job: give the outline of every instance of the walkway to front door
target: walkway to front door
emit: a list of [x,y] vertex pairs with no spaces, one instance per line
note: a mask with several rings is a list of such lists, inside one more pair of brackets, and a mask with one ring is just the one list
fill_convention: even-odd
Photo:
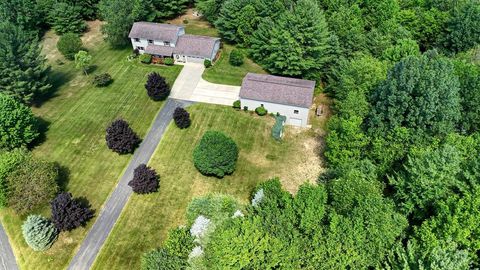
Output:
[[240,86],[233,86],[209,83],[201,78],[205,68],[203,64],[195,63],[185,63],[183,68],[176,80],[172,88],[170,96],[171,98],[206,103],[225,105],[231,106],[235,100],[239,99]]

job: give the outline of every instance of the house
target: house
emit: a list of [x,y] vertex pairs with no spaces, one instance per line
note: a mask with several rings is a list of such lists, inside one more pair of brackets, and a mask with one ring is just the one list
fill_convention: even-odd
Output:
[[133,48],[138,50],[141,54],[145,53],[150,54],[156,58],[174,57],[175,62],[185,63],[189,62],[202,63],[207,59],[211,61],[215,59],[220,48],[220,39],[211,37],[185,34],[185,30],[183,26],[176,25],[145,22],[135,22],[133,25],[129,34]]
[[295,126],[304,127],[308,126],[309,111],[312,104],[315,85],[314,81],[277,76],[261,74],[248,73],[243,80],[239,95],[242,107],[246,107],[250,110],[255,110],[255,108],[262,106],[270,113],[278,113],[286,117],[286,124]]

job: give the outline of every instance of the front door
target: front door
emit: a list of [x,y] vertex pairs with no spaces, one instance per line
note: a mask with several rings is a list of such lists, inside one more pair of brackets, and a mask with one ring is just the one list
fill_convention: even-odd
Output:
[[179,62],[185,63],[186,62],[186,58],[185,55],[178,55],[177,53],[176,57],[176,61]]

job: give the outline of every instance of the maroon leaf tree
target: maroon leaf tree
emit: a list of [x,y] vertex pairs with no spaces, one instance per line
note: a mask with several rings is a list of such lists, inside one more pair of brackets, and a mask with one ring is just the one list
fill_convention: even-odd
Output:
[[136,193],[143,194],[155,192],[159,189],[159,177],[157,173],[152,168],[148,167],[144,164],[140,164],[134,171],[134,175],[132,180],[127,184],[132,187],[132,190]]
[[147,91],[148,96],[153,100],[156,101],[165,100],[168,96],[170,93],[170,89],[164,77],[160,76],[157,72],[153,72],[149,74],[145,87]]
[[141,141],[135,132],[131,129],[126,121],[121,119],[113,121],[106,131],[106,141],[108,148],[120,154],[132,153]]
[[190,115],[185,109],[181,107],[177,107],[174,112],[173,117],[175,123],[180,129],[184,129],[189,127],[191,123]]
[[93,216],[93,212],[87,204],[76,198],[72,198],[71,193],[64,192],[57,195],[56,197],[51,203],[52,220],[55,225],[59,230],[64,231],[70,231],[80,226],[84,226]]

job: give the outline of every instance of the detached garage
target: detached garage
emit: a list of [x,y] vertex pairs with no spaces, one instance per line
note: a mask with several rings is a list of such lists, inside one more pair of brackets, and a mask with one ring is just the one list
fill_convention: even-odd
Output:
[[313,97],[315,85],[314,81],[277,76],[260,74],[248,73],[243,80],[242,86],[240,92],[240,99],[242,107],[246,107],[250,110],[255,110],[255,108],[262,106],[271,113],[278,113],[286,117],[286,124],[295,126],[304,127],[308,125],[309,110],[313,103]]

